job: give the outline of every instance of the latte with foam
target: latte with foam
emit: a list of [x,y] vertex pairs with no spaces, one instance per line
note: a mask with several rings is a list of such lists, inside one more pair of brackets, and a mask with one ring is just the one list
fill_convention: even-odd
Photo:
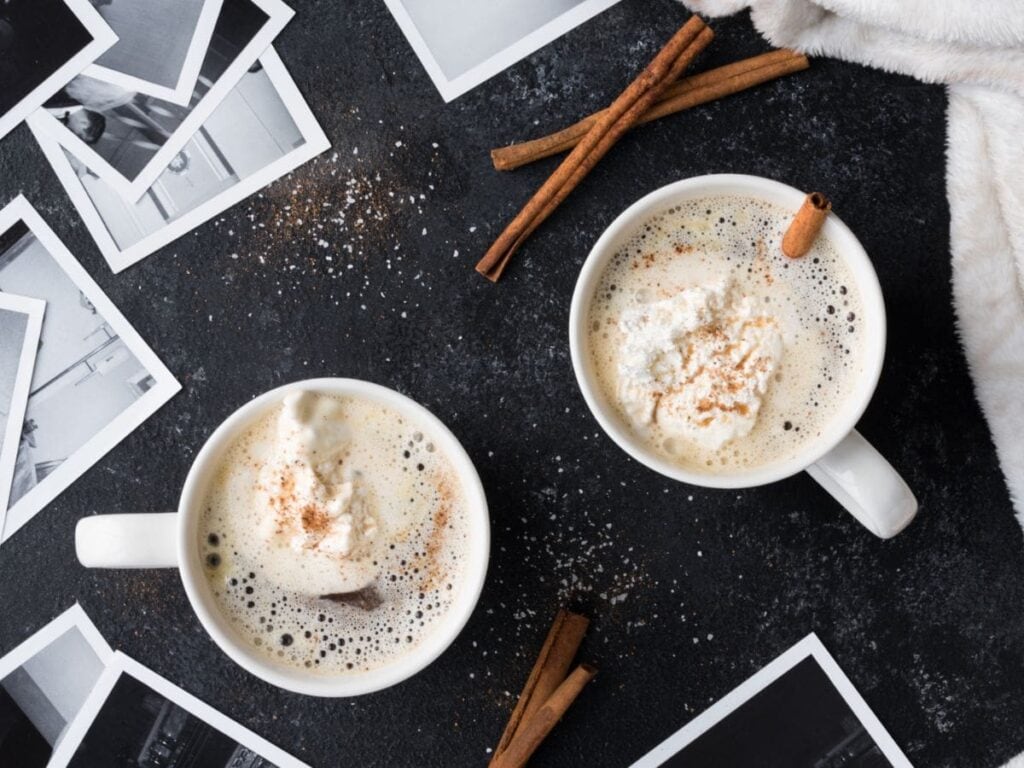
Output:
[[723,196],[684,202],[652,217],[632,235],[605,267],[589,309],[587,346],[604,397],[617,411],[622,421],[656,454],[693,472],[722,474],[737,473],[789,460],[819,436],[854,389],[863,372],[864,337],[861,302],[851,270],[828,240],[821,236],[803,259],[788,259],[779,246],[793,212],[754,198]]
[[426,430],[408,417],[370,399],[296,391],[256,422],[226,451],[206,497],[198,540],[208,581],[220,611],[247,644],[272,661],[326,675],[357,674],[382,667],[416,647],[444,623],[449,608],[457,601],[467,560],[468,509],[457,472]]

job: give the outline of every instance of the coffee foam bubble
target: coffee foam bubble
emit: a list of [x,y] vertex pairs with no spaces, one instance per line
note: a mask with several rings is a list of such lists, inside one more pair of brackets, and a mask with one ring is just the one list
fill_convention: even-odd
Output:
[[425,429],[395,411],[368,400],[338,397],[353,438],[349,459],[365,478],[370,498],[379,515],[384,541],[375,554],[379,574],[375,586],[381,603],[369,609],[356,604],[337,602],[279,587],[264,575],[258,554],[263,542],[254,540],[261,511],[252,507],[257,479],[274,446],[275,426],[280,408],[273,409],[236,441],[223,457],[220,471],[208,493],[198,541],[209,585],[219,607],[239,636],[259,653],[275,662],[325,675],[354,674],[380,668],[411,651],[440,626],[459,595],[468,556],[468,510],[458,477],[443,450],[432,441]]
[[[830,241],[820,236],[806,257],[790,260],[782,254],[780,243],[793,212],[754,198],[723,196],[689,201],[660,212],[643,223],[611,259],[599,281],[588,315],[588,347],[605,400],[617,407],[621,419],[656,452],[672,462],[701,473],[729,474],[781,462],[793,457],[822,433],[854,388],[863,370],[864,335],[862,304],[852,272]],[[773,377],[753,431],[713,451],[662,430],[658,425],[640,425],[630,419],[618,401],[618,368],[623,337],[617,323],[625,310],[674,296],[685,288],[728,281],[782,325],[784,348],[781,362]]]

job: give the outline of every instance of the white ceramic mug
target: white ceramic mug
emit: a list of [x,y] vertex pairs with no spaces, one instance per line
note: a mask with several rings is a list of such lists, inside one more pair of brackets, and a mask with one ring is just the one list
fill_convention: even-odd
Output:
[[[361,695],[388,687],[411,677],[435,660],[454,640],[468,620],[482,591],[490,552],[490,529],[486,498],[478,475],[466,451],[444,424],[418,403],[392,390],[360,380],[333,378],[296,382],[265,393],[238,409],[212,434],[195,459],[186,480],[176,513],[101,515],[80,519],[76,531],[76,551],[83,566],[102,568],[139,568],[178,567],[189,600],[204,629],[228,656],[252,674],[276,686],[302,694],[333,697]],[[218,610],[202,565],[198,526],[208,484],[218,468],[224,452],[235,439],[291,391],[304,390],[372,400],[395,410],[419,425],[445,453],[459,477],[470,514],[468,555],[459,594],[440,625],[415,647],[378,668],[366,672],[329,676],[273,662],[256,653]]]
[[572,361],[578,382],[588,406],[608,436],[636,460],[665,476],[690,484],[715,488],[743,488],[767,484],[805,470],[872,533],[888,539],[904,529],[917,513],[917,501],[907,485],[886,460],[854,429],[874,393],[882,369],[886,336],[885,309],[877,276],[860,242],[834,213],[829,216],[819,236],[829,239],[851,270],[863,302],[866,348],[863,354],[864,371],[850,396],[837,406],[837,412],[818,438],[787,461],[732,474],[702,473],[683,468],[654,453],[622,420],[600,391],[588,350],[587,319],[592,298],[608,260],[619,251],[629,237],[653,215],[684,201],[711,196],[736,196],[760,199],[797,212],[806,193],[775,181],[749,175],[709,175],[679,181],[652,192],[628,208],[604,232],[585,261],[573,295],[569,327]]

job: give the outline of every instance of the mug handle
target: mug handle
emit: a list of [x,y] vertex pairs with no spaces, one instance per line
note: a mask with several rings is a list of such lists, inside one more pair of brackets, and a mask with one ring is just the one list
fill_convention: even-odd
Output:
[[917,500],[905,482],[884,457],[856,429],[852,431],[821,459],[808,467],[806,471],[862,524],[878,537],[888,539],[902,531],[914,518],[918,509]]
[[177,544],[177,512],[164,513],[98,515],[79,519],[75,533],[76,554],[81,564],[88,568],[104,568],[127,569],[178,567]]

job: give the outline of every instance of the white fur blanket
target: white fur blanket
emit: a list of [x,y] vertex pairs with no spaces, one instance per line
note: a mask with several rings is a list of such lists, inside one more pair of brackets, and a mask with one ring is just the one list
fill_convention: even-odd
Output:
[[[754,26],[775,45],[857,62],[948,85],[947,192],[950,204],[953,293],[960,333],[979,401],[990,427],[1019,521],[1024,525],[1024,2],[1018,0],[865,0],[683,0],[693,10],[709,16],[727,15],[750,6]],[[1023,754],[1003,768],[1024,768]]]
[[749,7],[755,27],[775,45],[848,60],[948,85],[947,190],[950,205],[953,293],[959,329],[978,398],[989,425],[1019,521],[1024,525],[1024,2],[1020,0],[798,0],[682,0],[692,10],[708,16],[725,16]]

